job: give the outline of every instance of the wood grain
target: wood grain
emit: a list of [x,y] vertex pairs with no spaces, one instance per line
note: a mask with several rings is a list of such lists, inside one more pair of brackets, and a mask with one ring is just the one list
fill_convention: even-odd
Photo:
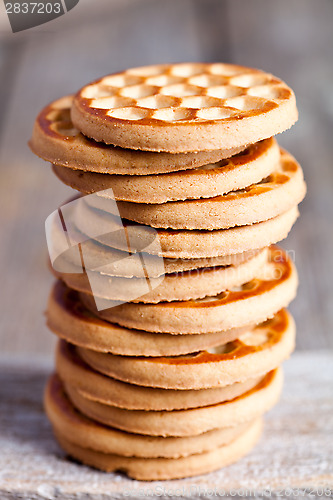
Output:
[[176,488],[184,488],[184,496],[200,499],[199,492],[216,487],[222,492],[233,488],[252,489],[257,498],[263,498],[263,488],[272,488],[271,498],[281,497],[279,490],[292,486],[302,488],[299,496],[315,498],[310,489],[327,486],[333,489],[332,451],[333,420],[332,394],[333,300],[333,235],[332,228],[333,208],[332,129],[333,111],[332,88],[333,4],[331,0],[276,0],[272,3],[265,0],[159,0],[98,0],[98,7],[90,0],[81,0],[71,13],[45,26],[14,35],[9,32],[6,22],[0,24],[0,304],[0,498],[4,500],[16,498],[43,500],[123,498],[131,488],[128,498],[137,498],[143,485],[120,474],[104,474],[79,465],[66,459],[54,440],[42,407],[43,387],[52,365],[54,338],[45,328],[43,312],[52,280],[47,270],[44,222],[47,216],[72,194],[71,190],[59,183],[47,164],[33,156],[26,145],[36,114],[49,101],[75,91],[82,85],[106,73],[137,65],[163,62],[220,60],[259,67],[283,77],[296,91],[300,116],[298,124],[278,138],[281,144],[292,152],[303,166],[308,186],[308,195],[301,208],[301,218],[283,247],[294,252],[301,282],[298,296],[292,307],[298,326],[298,349],[325,349],[321,352],[296,352],[286,364],[286,381],[282,402],[267,415],[264,436],[250,455],[231,467],[199,478],[158,484],[177,494]]

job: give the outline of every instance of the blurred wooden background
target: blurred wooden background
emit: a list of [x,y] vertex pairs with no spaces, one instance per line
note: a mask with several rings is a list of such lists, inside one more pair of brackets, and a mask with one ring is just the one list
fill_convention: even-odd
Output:
[[299,295],[291,308],[298,322],[298,349],[333,348],[332,228],[333,208],[332,131],[333,109],[333,0],[273,0],[167,0],[81,0],[77,7],[65,16],[33,30],[12,34],[1,2],[0,43],[0,205],[0,305],[0,350],[3,355],[21,357],[34,353],[48,358],[52,356],[53,337],[44,326],[43,312],[52,280],[46,268],[45,217],[71,195],[71,191],[56,180],[47,164],[33,156],[26,145],[36,114],[47,102],[74,91],[87,82],[104,74],[132,66],[162,62],[193,61],[226,61],[262,68],[286,80],[296,91],[300,113],[299,123],[279,138],[280,143],[294,154],[303,166],[308,186],[308,195],[301,208],[301,217],[284,246],[294,251],[300,275]]

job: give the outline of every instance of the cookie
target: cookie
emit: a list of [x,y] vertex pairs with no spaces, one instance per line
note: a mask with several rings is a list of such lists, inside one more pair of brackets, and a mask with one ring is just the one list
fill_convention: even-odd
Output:
[[[52,229],[49,234],[49,242],[56,257],[52,264],[53,270],[63,273],[70,273],[77,272],[83,261],[85,269],[98,270],[103,274],[109,276],[117,276],[127,278],[142,278],[147,276],[147,272],[151,278],[156,278],[164,274],[178,273],[198,269],[221,266],[237,266],[258,255],[263,249],[255,249],[237,254],[203,258],[183,259],[164,258],[144,252],[131,253],[116,249],[99,243],[93,238],[89,239],[72,225],[70,231],[71,246],[64,249],[62,245],[64,230],[58,217],[52,223]],[[80,244],[81,252],[77,251]]]
[[277,404],[283,385],[282,363],[295,348],[295,323],[286,308],[295,296],[299,279],[293,261],[275,244],[286,237],[298,216],[298,205],[307,193],[302,170],[293,156],[279,147],[274,136],[292,126],[298,117],[294,93],[283,81],[264,71],[236,65],[219,63],[176,63],[139,67],[106,76],[81,88],[74,96],[67,96],[50,103],[37,117],[29,146],[36,155],[51,163],[53,172],[64,183],[80,192],[50,215],[45,222],[51,269],[57,280],[50,295],[46,314],[48,327],[58,338],[56,350],[56,372],[48,381],[44,398],[45,408],[59,444],[72,458],[105,471],[120,471],[140,480],[176,479],[209,472],[236,461],[253,447],[260,436],[263,414]]
[[67,96],[51,103],[42,110],[35,121],[32,137],[29,143],[31,150],[38,156],[54,164],[72,169],[79,170],[78,175],[85,171],[122,175],[146,175],[177,171],[194,168],[211,163],[214,163],[239,153],[244,147],[227,150],[226,149],[186,154],[182,153],[178,154],[143,152],[120,148],[94,141],[87,138],[77,130],[70,119],[70,111],[74,96]]
[[109,405],[131,410],[148,410],[152,411],[169,410],[176,410],[201,407],[215,404],[231,400],[252,389],[261,381],[263,377],[250,378],[245,381],[222,387],[200,390],[169,390],[146,387],[125,383],[95,371],[81,359],[77,352],[76,347],[64,341],[58,343],[56,354],[56,369],[59,376],[65,383],[73,386],[85,398]]
[[55,374],[49,381],[45,396],[45,407],[50,420],[56,431],[75,444],[104,453],[116,454],[122,456],[148,458],[178,458],[204,452],[230,443],[250,427],[253,422],[212,430],[197,436],[177,437],[155,437],[129,433],[100,424],[78,412],[68,398],[62,383]]
[[73,269],[73,273],[61,273],[53,270],[55,276],[62,279],[70,288],[87,293],[99,298],[117,301],[128,301],[148,303],[156,303],[164,301],[186,300],[202,298],[208,295],[215,295],[229,289],[243,284],[254,279],[267,260],[267,249],[263,249],[258,254],[237,266],[222,266],[192,270],[179,273],[166,274],[157,278],[150,278],[147,270],[148,284],[146,278],[129,278],[111,277],[104,274],[86,269],[86,273],[81,273],[81,268]]
[[74,221],[77,229],[88,239],[91,234],[94,240],[104,245],[128,252],[128,242],[130,242],[130,251],[134,253],[141,251],[169,258],[182,258],[186,259],[216,257],[242,253],[254,249],[262,248],[285,238],[299,215],[297,207],[292,208],[286,212],[272,219],[262,222],[246,226],[241,226],[228,229],[208,231],[184,230],[155,230],[151,231],[149,227],[119,218],[90,207],[79,200],[78,210],[76,210]]
[[129,357],[97,352],[81,347],[77,348],[80,357],[95,370],[104,374],[125,382],[142,386],[181,390],[200,389],[223,386],[245,381],[246,379],[260,376],[277,367],[289,357],[295,346],[295,323],[285,309],[279,312],[270,320],[258,325],[252,330],[241,335],[237,340],[206,350],[184,356],[164,357]]
[[53,165],[53,171],[62,182],[83,193],[88,194],[95,192],[107,197],[107,191],[112,189],[112,195],[118,200],[140,203],[164,203],[170,201],[190,199],[208,198],[245,188],[262,180],[272,173],[279,162],[280,154],[277,142],[273,137],[249,146],[246,150],[230,158],[184,171],[155,175],[106,175],[67,168],[57,165]]
[[226,330],[250,324],[255,324],[264,321],[289,304],[295,296],[298,282],[296,269],[284,251],[276,247],[271,247],[268,261],[259,274],[255,279],[233,290],[227,291],[215,296],[211,296],[193,301],[163,302],[156,304],[126,303],[119,305],[105,299],[100,299],[100,310],[97,311],[93,297],[88,294],[80,293],[81,300],[89,310],[103,319],[119,324],[128,328],[135,328],[153,332],[180,333],[186,334],[195,333],[206,333]]
[[256,184],[249,186],[242,190],[234,191],[224,195],[211,198],[171,202],[160,204],[147,204],[126,202],[110,200],[97,195],[83,198],[83,202],[94,208],[105,211],[129,220],[156,228],[173,229],[207,230],[224,229],[236,226],[243,226],[273,218],[285,212],[301,202],[305,196],[306,188],[301,167],[291,155],[285,151],[281,151],[281,161],[272,174]]
[[151,333],[140,330],[132,330],[101,320],[87,310],[79,300],[77,292],[69,289],[62,282],[58,281],[53,288],[50,295],[46,314],[48,327],[59,337],[77,345],[100,352],[107,352],[127,356],[165,356],[186,354],[222,344],[237,339],[239,335],[252,329],[251,325],[222,332],[217,332],[204,335],[176,335]]
[[90,400],[82,396],[73,386],[65,385],[67,394],[75,407],[83,414],[103,424],[128,432],[152,436],[175,437],[195,436],[214,429],[227,427],[241,424],[257,418],[274,406],[278,400],[282,388],[283,380],[281,368],[267,374],[265,378],[251,390],[233,400],[204,407],[184,410],[168,411],[143,411],[122,409]]
[[71,111],[72,122],[83,134],[96,140],[126,148],[177,153],[241,147],[275,135],[293,125],[297,119],[297,113],[295,97],[291,89],[282,81],[270,74],[255,69],[229,64],[211,64],[188,63],[157,65],[130,69],[126,71],[106,76],[84,87],[75,95]]
[[250,451],[259,439],[261,432],[262,422],[259,418],[250,428],[229,444],[204,453],[191,455],[187,457],[176,459],[162,459],[164,458],[151,459],[128,457],[102,453],[74,444],[58,432],[55,432],[56,437],[61,446],[69,455],[85,464],[107,472],[118,471],[125,471],[131,478],[145,481],[179,479],[185,477],[190,477],[210,472],[231,464],[239,459]]

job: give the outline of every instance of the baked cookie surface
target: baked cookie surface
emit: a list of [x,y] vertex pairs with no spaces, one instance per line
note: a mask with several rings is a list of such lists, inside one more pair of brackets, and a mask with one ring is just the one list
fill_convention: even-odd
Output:
[[130,329],[106,321],[99,318],[84,307],[80,300],[77,292],[68,288],[64,283],[58,281],[53,288],[49,298],[47,312],[47,325],[57,336],[73,344],[100,352],[109,352],[125,356],[166,356],[186,354],[225,343],[237,339],[239,335],[251,329],[252,325],[204,335],[182,335],[160,334],[140,330]]
[[199,166],[214,163],[239,153],[245,147],[226,150],[217,150],[204,152],[172,154],[168,153],[156,153],[116,147],[92,140],[84,136],[73,124],[70,117],[70,112],[74,96],[66,96],[51,103],[42,110],[35,121],[32,137],[29,143],[31,150],[38,156],[54,164],[82,172],[95,172],[122,175],[141,175],[165,173],[195,168]]
[[145,267],[148,278],[133,278],[111,277],[97,271],[91,271],[86,268],[86,272],[82,273],[80,268],[73,268],[72,273],[52,271],[56,277],[60,278],[71,288],[85,293],[92,294],[96,297],[109,300],[153,303],[168,301],[197,299],[210,295],[215,295],[225,290],[241,285],[254,279],[267,260],[268,249],[262,249],[261,251],[239,265],[218,266],[162,275],[157,278],[149,277],[149,268]]
[[201,351],[183,356],[165,357],[134,357],[118,356],[96,352],[82,347],[77,348],[80,357],[95,370],[122,381],[142,386],[155,387],[180,390],[199,389],[230,385],[251,378],[259,377],[278,366],[289,357],[295,346],[295,324],[290,314],[286,310],[282,310],[271,319],[242,334],[235,340],[210,349]]
[[110,200],[97,195],[84,197],[82,200],[94,208],[117,215],[118,214],[123,218],[156,228],[192,230],[208,230],[225,229],[236,226],[242,226],[260,222],[276,217],[298,205],[304,198],[306,190],[302,169],[293,156],[285,151],[281,150],[280,162],[271,174],[257,183],[221,196],[157,204],[136,203]]
[[117,304],[116,302],[100,299],[100,308],[97,312],[94,299],[91,295],[81,292],[80,297],[85,306],[95,314],[104,319],[129,328],[145,329],[146,331],[185,334],[209,333],[259,323],[271,317],[282,308],[287,307],[295,297],[298,283],[297,273],[294,265],[285,252],[277,247],[271,247],[267,263],[255,279],[237,288],[225,291],[218,295],[196,300],[186,301],[161,302],[156,304],[130,303]]
[[231,400],[251,390],[261,381],[263,377],[250,378],[243,382],[239,382],[226,386],[200,390],[178,390],[153,388],[126,383],[100,373],[93,369],[85,363],[78,353],[76,347],[64,341],[58,343],[56,354],[56,367],[58,375],[65,384],[72,385],[83,396],[88,399],[109,405],[130,410],[151,410],[155,411],[168,410],[177,410],[201,407],[207,406]]
[[121,250],[126,251],[130,249],[132,253],[143,251],[155,255],[171,258],[191,259],[229,256],[268,246],[285,238],[297,219],[299,212],[296,206],[271,219],[245,226],[237,226],[232,228],[216,230],[189,230],[155,229],[148,226],[136,223],[88,206],[83,200],[78,200],[81,206],[75,214],[74,223],[76,228],[88,239],[91,234],[96,242]]
[[71,117],[74,124],[83,134],[96,140],[126,148],[177,153],[241,147],[275,135],[290,127],[297,120],[297,109],[293,92],[284,82],[270,74],[255,69],[223,63],[211,64],[188,63],[184,64],[158,65],[130,69],[121,73],[106,76],[82,88],[75,96],[71,110]]
[[[150,170],[149,175],[134,175],[134,168],[131,175],[107,175],[75,169],[53,164],[53,171],[62,182],[83,193],[88,194],[95,192],[102,197],[110,196],[108,190],[112,189],[112,195],[118,200],[140,203],[164,203],[168,201],[191,199],[207,198],[244,188],[260,181],[272,173],[280,160],[280,154],[277,142],[273,137],[251,145],[240,153],[226,159],[176,172],[154,174],[155,165],[151,162],[147,162],[147,166]],[[196,157],[197,163],[203,153],[198,152]]]

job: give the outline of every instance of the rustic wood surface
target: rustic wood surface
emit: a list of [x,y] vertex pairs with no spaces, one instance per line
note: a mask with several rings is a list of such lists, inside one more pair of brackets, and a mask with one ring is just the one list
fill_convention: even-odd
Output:
[[308,186],[308,195],[301,208],[301,217],[283,246],[294,253],[300,276],[299,294],[291,308],[298,325],[297,349],[310,351],[296,353],[287,364],[287,380],[282,402],[268,416],[264,436],[254,452],[239,463],[223,471],[193,480],[178,481],[170,486],[184,486],[189,497],[189,487],[254,488],[258,492],[265,487],[273,488],[277,497],[278,489],[292,486],[309,489],[327,484],[333,487],[332,470],[332,356],[329,352],[333,346],[333,231],[333,171],[332,167],[333,73],[333,0],[250,0],[97,0],[80,0],[80,4],[67,15],[40,28],[12,35],[0,1],[0,215],[0,353],[0,498],[58,499],[75,498],[120,498],[128,488],[139,488],[139,484],[119,475],[105,475],[66,461],[52,438],[41,404],[43,385],[52,363],[54,339],[44,326],[43,312],[52,280],[47,270],[44,221],[52,211],[71,195],[71,190],[60,183],[52,174],[47,164],[32,155],[26,144],[37,112],[49,101],[77,90],[81,85],[106,73],[137,65],[173,61],[226,61],[262,68],[284,78],[296,91],[300,116],[298,124],[279,138],[280,143],[294,154],[303,166]]
[[[285,365],[285,385],[282,398],[278,405],[266,415],[264,432],[258,444],[250,454],[237,463],[219,471],[195,478],[173,481],[144,483],[129,479],[123,474],[106,474],[78,464],[66,458],[52,437],[50,426],[43,411],[41,398],[49,367],[36,359],[17,366],[2,362],[0,370],[0,451],[0,500],[16,498],[40,500],[44,499],[55,500],[80,499],[98,500],[110,498],[139,498],[139,488],[145,488],[154,493],[148,498],[158,498],[163,487],[168,493],[167,498],[176,498],[180,491],[185,498],[207,498],[208,492],[214,489],[229,498],[240,498],[246,496],[241,492],[248,491],[248,497],[262,498],[291,497],[319,498],[323,488],[327,488],[321,498],[333,497],[333,468],[332,457],[333,413],[332,382],[333,374],[333,354],[318,351],[297,353]],[[294,488],[294,497],[289,489]]]

